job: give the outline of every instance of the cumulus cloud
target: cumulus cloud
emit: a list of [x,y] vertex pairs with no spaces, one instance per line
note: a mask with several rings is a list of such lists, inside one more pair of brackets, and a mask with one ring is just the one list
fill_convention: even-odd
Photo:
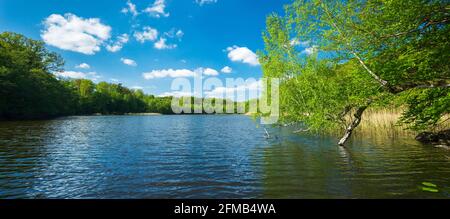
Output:
[[231,61],[236,62],[240,62],[248,64],[253,66],[257,66],[260,65],[258,58],[256,54],[246,47],[233,46],[227,48],[228,53],[228,57]]
[[122,9],[121,12],[125,14],[129,14],[128,13],[132,14],[133,17],[135,17],[140,14],[139,13],[137,10],[136,5],[134,4],[129,0],[127,2],[127,7]]
[[245,100],[258,98],[261,94],[262,88],[262,83],[263,82],[254,80],[252,81],[249,80],[244,83],[240,85],[229,87],[217,87],[212,90],[208,91],[204,91],[205,97],[209,98],[213,98],[230,99],[237,101],[243,101]]
[[75,68],[82,69],[90,69],[90,65],[86,63],[82,63],[76,66],[75,67]]
[[197,71],[197,73],[209,76],[215,76],[219,75],[219,72],[217,70],[210,68],[199,68],[195,70],[196,73]]
[[111,52],[116,52],[120,51],[123,47],[123,45],[127,43],[129,41],[129,37],[128,34],[121,34],[123,35],[118,36],[116,41],[111,44],[106,46],[106,49]]
[[182,77],[193,77],[197,75],[197,73],[193,71],[186,69],[165,69],[161,70],[154,70],[150,72],[143,73],[143,77],[147,80],[158,78],[162,78],[169,77],[173,78]]
[[239,81],[239,79],[236,79],[236,84],[232,85],[213,87],[209,90],[195,91],[185,91],[187,90],[180,91],[175,91],[165,92],[157,96],[164,97],[170,96],[175,97],[191,97],[193,96],[198,97],[213,98],[226,99],[230,99],[236,101],[243,101],[251,99],[255,99],[261,97],[262,92],[263,88],[262,80],[251,80],[251,79]]
[[102,77],[95,72],[88,72],[88,73],[73,71],[64,71],[62,72],[55,72],[54,74],[58,77],[62,78],[81,79],[90,79],[94,81]]
[[137,66],[137,64],[134,60],[126,58],[121,58],[121,62],[126,65],[133,66]]
[[134,36],[138,42],[143,43],[146,41],[153,41],[157,39],[158,35],[158,31],[155,29],[151,27],[147,26],[145,26],[142,31],[135,32],[134,35]]
[[158,18],[162,16],[164,17],[168,17],[170,13],[166,13],[165,10],[166,5],[165,0],[155,0],[155,2],[150,6],[144,9],[143,11],[151,16],[156,17]]
[[70,71],[66,71],[62,72],[56,72],[55,75],[59,77],[68,78],[79,79],[86,78],[86,74],[82,72]]
[[201,67],[194,70],[182,69],[172,69],[154,70],[150,72],[143,73],[143,77],[148,80],[158,78],[164,78],[169,77],[173,78],[184,77],[194,77],[202,75],[211,76],[216,76],[220,74],[217,70],[210,68],[205,68]]
[[196,3],[201,6],[205,4],[210,4],[217,3],[217,0],[195,0]]
[[167,39],[162,37],[158,40],[158,41],[154,43],[154,48],[159,49],[157,50],[169,49],[173,49],[177,47],[177,45],[175,44],[167,44]]
[[45,29],[41,32],[41,36],[45,43],[49,45],[54,46],[63,50],[67,50],[81,53],[89,55],[93,55],[100,50],[100,46],[104,43],[104,41],[110,38],[111,27],[101,23],[100,19],[94,18],[85,19],[69,13],[63,16],[58,14],[52,14],[44,20]]
[[232,68],[228,66],[226,66],[222,68],[221,71],[223,73],[231,73],[232,72]]

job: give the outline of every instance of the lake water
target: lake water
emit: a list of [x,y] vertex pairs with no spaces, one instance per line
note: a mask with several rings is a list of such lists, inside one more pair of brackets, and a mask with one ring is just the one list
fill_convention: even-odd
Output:
[[[272,138],[266,140],[264,129],[249,117],[238,115],[186,116],[116,116],[70,117],[45,121],[0,122],[0,198],[450,198],[450,150],[422,145],[414,141],[400,138],[379,140],[368,138],[353,139],[346,149],[336,146],[336,137],[318,137],[306,135],[294,135],[290,128],[268,128]],[[424,191],[422,182],[429,182],[437,185],[437,192]]]

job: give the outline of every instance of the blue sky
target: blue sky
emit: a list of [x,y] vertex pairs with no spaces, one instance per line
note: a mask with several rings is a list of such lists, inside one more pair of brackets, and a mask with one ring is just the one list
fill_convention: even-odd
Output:
[[[146,93],[159,95],[170,91],[171,81],[176,77],[199,71],[207,72],[222,79],[229,77],[256,78],[261,77],[261,69],[253,56],[256,51],[263,49],[261,34],[265,27],[265,17],[272,12],[282,12],[282,6],[291,1],[287,0],[120,0],[43,0],[39,1],[19,0],[0,0],[0,31],[11,31],[20,33],[32,38],[45,41],[49,49],[62,55],[66,62],[64,76],[83,77],[103,81],[121,83],[128,87],[142,88]],[[230,68],[221,71],[226,65]]]

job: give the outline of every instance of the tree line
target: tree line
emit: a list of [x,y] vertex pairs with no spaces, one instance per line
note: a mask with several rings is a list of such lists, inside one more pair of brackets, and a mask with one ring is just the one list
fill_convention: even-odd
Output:
[[[24,119],[47,118],[70,115],[109,114],[142,113],[150,113],[173,114],[171,105],[173,97],[160,97],[144,94],[142,90],[130,89],[118,84],[104,82],[96,83],[87,79],[68,79],[58,78],[52,73],[63,71],[64,61],[59,55],[46,49],[42,41],[30,39],[20,34],[9,32],[0,33],[0,119]],[[212,99],[212,104],[223,99]],[[238,104],[233,102],[232,107],[237,109]],[[226,112],[227,107],[225,103],[222,110]],[[196,98],[192,97],[192,103],[196,102]],[[214,106],[201,106],[205,108]],[[191,104],[193,110],[195,105]]]
[[286,6],[284,15],[276,14],[269,15],[266,22],[267,27],[263,34],[265,49],[259,55],[265,78],[281,78],[280,99],[281,122],[285,123],[300,122],[307,125],[311,131],[321,132],[329,130],[342,129],[343,136],[338,144],[344,145],[363,118],[364,113],[368,108],[385,107],[402,109],[403,113],[399,122],[407,124],[409,128],[420,131],[432,130],[441,124],[449,122],[450,100],[450,52],[450,5],[448,1],[430,0],[419,0],[415,1],[401,0],[392,1],[384,0],[323,1],[319,0],[296,0]]

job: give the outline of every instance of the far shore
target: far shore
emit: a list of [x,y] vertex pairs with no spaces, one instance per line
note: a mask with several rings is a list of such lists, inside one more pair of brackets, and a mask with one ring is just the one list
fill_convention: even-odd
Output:
[[253,116],[256,114],[252,113],[247,113],[243,114],[237,113],[229,114],[225,113],[221,114],[174,114],[151,113],[135,113],[115,114],[110,114],[94,113],[94,114],[74,115],[69,115],[55,116],[47,117],[27,118],[18,118],[12,119],[4,118],[0,117],[0,121],[23,121],[44,120],[48,120],[61,118],[65,117],[76,116],[169,116],[174,115],[172,116],[183,115],[238,115]]
[[121,115],[141,116],[154,116],[173,115],[241,115],[252,116],[256,114],[254,113],[247,113],[243,114],[239,113],[233,113],[229,114],[225,113],[217,114],[204,114],[206,113],[200,114],[193,113],[191,114],[171,114],[153,113],[134,113],[116,114],[108,114],[94,113],[96,114],[85,115],[88,116],[100,116]]
[[158,113],[127,113],[124,115],[130,115],[145,116],[159,116],[164,114]]

